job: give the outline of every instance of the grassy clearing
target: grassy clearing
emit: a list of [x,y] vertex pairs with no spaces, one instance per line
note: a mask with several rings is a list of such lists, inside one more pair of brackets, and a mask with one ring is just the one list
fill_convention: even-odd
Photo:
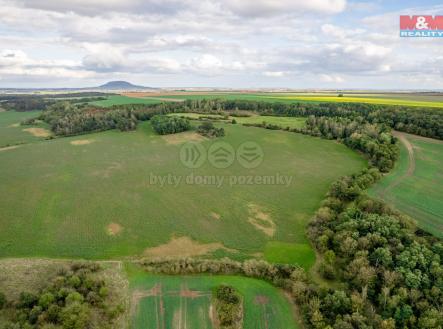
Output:
[[[229,255],[238,258],[263,253],[268,241],[275,241],[308,245],[305,230],[306,224],[318,207],[331,183],[338,177],[358,171],[366,165],[361,157],[344,146],[335,142],[292,133],[245,127],[238,125],[225,125],[226,137],[216,140],[203,140],[202,145],[207,148],[216,141],[224,141],[236,148],[245,141],[255,141],[262,146],[265,156],[263,163],[257,169],[246,169],[236,163],[225,169],[216,169],[207,162],[199,169],[189,169],[182,165],[179,159],[180,144],[167,142],[160,136],[154,134],[148,121],[132,132],[109,131],[36,143],[0,153],[0,210],[0,257],[31,256],[105,258],[140,255],[150,248],[166,244],[174,237],[187,237],[201,244],[221,243],[225,248],[213,252],[216,257]],[[230,185],[230,179],[249,175],[272,176],[278,174],[293,177],[289,185]],[[188,184],[184,181],[177,185],[151,181],[151,177],[169,175],[185,178],[218,176],[225,180],[219,188],[213,184]],[[270,237],[251,223],[250,204],[256,205],[260,211],[267,214],[275,227],[275,234]],[[307,257],[303,254],[293,262],[305,263]],[[118,233],[109,234],[111,225],[118,228]],[[72,141],[92,140],[90,144]],[[272,257],[278,259],[275,250]]]
[[400,158],[394,170],[377,184],[369,190],[369,194],[383,199],[401,211],[409,215],[417,220],[419,226],[437,236],[443,237],[443,191],[441,187],[443,184],[443,142],[436,140],[421,137],[402,133],[397,134],[402,137]]
[[[227,120],[232,121],[234,118],[239,125],[244,123],[251,124],[259,124],[265,122],[268,124],[272,124],[281,126],[285,128],[287,127],[292,128],[301,128],[304,124],[306,120],[305,118],[293,117],[283,117],[267,116],[253,115],[249,117],[235,117],[229,116]],[[202,116],[213,117],[219,119],[223,119],[223,116],[217,115],[212,115],[193,113],[175,113],[170,115],[175,115],[184,116],[190,118],[197,119]]]
[[159,99],[141,98],[129,97],[121,95],[110,95],[112,96],[108,96],[106,100],[94,101],[89,103],[92,105],[103,107],[107,107],[115,105],[139,104],[151,104],[160,103]]
[[36,125],[28,126],[21,126],[20,123],[23,120],[36,117],[41,113],[37,111],[25,112],[5,111],[0,113],[0,148],[13,145],[22,144],[43,140],[45,138],[42,136],[37,136],[29,131],[25,131],[25,129],[34,128],[39,128],[43,129],[47,128],[47,125],[43,123],[40,123]]
[[307,270],[314,264],[315,260],[315,254],[312,248],[307,244],[286,243],[286,242],[273,241],[267,243],[264,252],[264,258],[268,261],[273,263],[290,264],[297,264]]
[[263,281],[235,276],[210,276],[206,275],[190,276],[171,276],[147,274],[133,269],[130,272],[130,287],[132,294],[131,303],[132,329],[187,328],[216,328],[211,319],[211,295],[214,288],[221,284],[227,284],[235,287],[244,298],[244,316],[243,329],[283,328],[288,329],[295,329],[299,327],[294,317],[293,307],[280,290]]

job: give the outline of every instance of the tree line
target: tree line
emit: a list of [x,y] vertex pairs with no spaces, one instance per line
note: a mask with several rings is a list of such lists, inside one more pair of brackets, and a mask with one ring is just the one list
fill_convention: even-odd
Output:
[[236,100],[208,99],[201,100],[186,100],[183,105],[184,111],[217,112],[221,113],[225,111],[233,113],[240,111],[248,111],[258,113],[262,115],[269,115],[303,117],[308,117],[312,115],[316,117],[335,117],[350,118],[363,117],[368,123],[375,124],[384,124],[394,129],[405,132],[438,139],[443,139],[443,109],[435,108],[408,107],[402,106],[370,104],[362,103],[342,103],[338,102],[324,103],[304,103],[296,102],[292,103]]
[[354,121],[363,124],[369,124],[389,127],[397,130],[432,138],[443,139],[443,109],[431,108],[423,108],[353,103],[297,103],[267,102],[240,100],[204,99],[200,100],[187,100],[183,102],[168,102],[156,104],[139,104],[117,105],[107,108],[98,107],[82,102],[76,103],[72,101],[46,105],[42,117],[49,120],[57,116],[58,122],[53,132],[64,135],[92,131],[118,128],[117,123],[124,130],[135,129],[137,122],[151,119],[155,115],[182,112],[191,112],[227,115],[241,113],[255,113],[263,115],[310,117],[340,118],[342,125],[344,120]]
[[45,110],[49,106],[59,101],[65,97],[66,101],[74,104],[77,103],[85,103],[94,101],[105,100],[107,95],[99,92],[79,92],[77,93],[70,93],[48,94],[33,95],[13,94],[0,95],[0,108],[7,110],[14,110],[20,112]]

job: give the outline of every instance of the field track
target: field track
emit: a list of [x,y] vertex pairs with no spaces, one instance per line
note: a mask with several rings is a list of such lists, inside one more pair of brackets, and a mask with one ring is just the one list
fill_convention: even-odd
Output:
[[398,138],[403,145],[404,145],[408,153],[408,167],[406,172],[395,180],[382,191],[381,196],[383,198],[385,198],[387,193],[388,192],[400,184],[404,179],[413,175],[416,167],[414,150],[413,146],[407,138],[405,134],[397,131],[396,130],[393,134],[393,135]]
[[369,195],[379,198],[387,202],[393,207],[406,214],[417,221],[417,225],[422,229],[440,237],[443,235],[443,193],[440,187],[443,181],[443,159],[442,155],[443,145],[443,141],[395,131],[392,133],[399,139],[400,145],[400,156],[398,162],[393,170],[383,178],[368,191]]

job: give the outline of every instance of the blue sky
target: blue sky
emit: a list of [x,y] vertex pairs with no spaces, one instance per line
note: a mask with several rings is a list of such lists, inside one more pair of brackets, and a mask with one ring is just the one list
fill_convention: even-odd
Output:
[[435,1],[273,0],[70,0],[60,1],[38,0],[0,0],[0,87],[76,87],[93,86],[111,80],[127,80],[137,84],[158,87],[290,88],[304,89],[308,88],[415,89],[443,89],[443,38],[400,38],[398,28],[400,14],[426,14],[443,15],[443,3]]

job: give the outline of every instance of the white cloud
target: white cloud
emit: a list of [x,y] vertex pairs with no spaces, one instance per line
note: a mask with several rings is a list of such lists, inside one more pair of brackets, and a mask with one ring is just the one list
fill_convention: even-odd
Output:
[[285,72],[279,71],[267,71],[263,72],[263,75],[269,77],[281,77],[285,76]]
[[319,76],[321,81],[324,82],[331,83],[329,82],[338,83],[342,83],[345,81],[343,77],[336,75],[322,74]]
[[302,0],[222,0],[225,6],[235,13],[244,16],[269,16],[277,14],[284,14],[289,15],[300,14],[308,12],[313,13],[320,13],[333,14],[342,12],[346,6],[346,0],[312,0],[308,1]]
[[[18,81],[25,85],[31,79],[45,81],[68,79],[79,79],[79,84],[89,85],[89,81],[120,77],[142,81],[154,75],[159,83],[181,81],[189,85],[202,81],[238,87],[283,82],[305,87],[334,83],[349,84],[354,87],[354,81],[364,85],[367,80],[374,85],[406,83],[413,81],[442,81],[443,63],[440,39],[405,40],[398,37],[398,14],[413,10],[407,9],[361,18],[362,13],[368,8],[380,13],[383,4],[372,6],[370,2],[348,2],[344,0],[182,0],[87,0],[50,1],[46,0],[0,0],[0,73],[3,86]],[[426,11],[415,7],[413,12],[443,12],[443,6],[429,6]]]

